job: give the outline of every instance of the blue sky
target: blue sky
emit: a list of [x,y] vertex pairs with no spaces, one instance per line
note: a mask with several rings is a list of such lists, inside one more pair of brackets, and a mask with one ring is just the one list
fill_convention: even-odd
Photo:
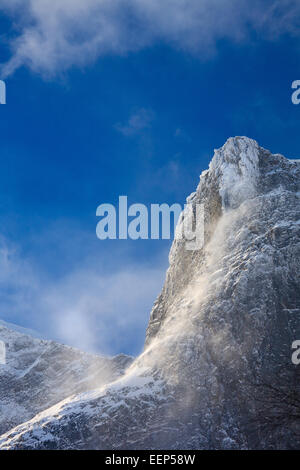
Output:
[[119,195],[127,195],[130,203],[184,203],[188,194],[195,190],[201,171],[207,167],[214,151],[230,136],[246,135],[257,140],[264,147],[292,158],[300,157],[299,123],[300,107],[291,103],[292,81],[300,79],[299,60],[299,3],[291,0],[254,2],[250,15],[245,1],[225,0],[221,3],[191,0],[189,9],[179,0],[164,5],[154,0],[150,9],[146,1],[117,1],[113,10],[106,1],[88,0],[83,13],[81,2],[64,0],[65,10],[58,9],[56,1],[46,3],[41,0],[1,0],[0,5],[0,79],[6,79],[8,104],[0,106],[0,191],[1,195],[0,212],[1,227],[0,242],[0,318],[39,330],[46,336],[86,349],[111,354],[122,352],[136,354],[141,350],[151,307],[161,288],[168,263],[169,241],[155,240],[138,241],[122,240],[101,241],[96,238],[96,207],[102,203],[117,203]]

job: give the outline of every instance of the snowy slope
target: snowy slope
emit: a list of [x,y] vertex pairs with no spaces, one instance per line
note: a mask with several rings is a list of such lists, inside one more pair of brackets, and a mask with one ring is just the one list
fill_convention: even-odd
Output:
[[205,205],[204,248],[194,252],[186,250],[184,240],[175,240],[170,251],[170,264],[163,289],[152,309],[146,336],[145,350],[129,368],[123,377],[87,392],[71,396],[1,436],[0,449],[66,448],[91,449],[177,448],[181,449],[266,448],[300,448],[299,434],[294,434],[296,424],[284,422],[270,431],[258,425],[264,411],[257,400],[255,385],[261,386],[267,380],[279,387],[279,371],[291,364],[291,343],[300,336],[300,164],[277,154],[273,155],[252,140],[245,137],[230,138],[221,149],[216,150],[209,169],[202,173],[197,191],[188,198],[193,205],[200,203]]
[[17,331],[15,332],[21,333],[25,335],[30,336],[34,338],[44,339],[40,333],[34,330],[17,325],[13,323],[7,322],[3,320],[0,319],[0,328],[3,327],[12,331]]
[[5,344],[6,354],[6,364],[0,364],[0,434],[19,424],[31,418],[40,411],[54,404],[73,393],[89,390],[97,385],[107,383],[120,375],[131,361],[129,357],[120,355],[114,358],[106,358],[81,352],[73,348],[51,341],[41,340],[28,335],[28,330],[0,321],[0,340]]

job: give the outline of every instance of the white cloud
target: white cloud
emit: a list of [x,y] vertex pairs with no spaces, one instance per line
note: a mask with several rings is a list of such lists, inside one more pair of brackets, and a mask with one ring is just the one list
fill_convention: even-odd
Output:
[[37,266],[29,259],[24,258],[17,247],[13,246],[2,237],[0,241],[0,319],[38,330],[47,337],[89,351],[99,351],[106,354],[115,354],[131,347],[135,349],[142,346],[152,305],[161,289],[165,270],[161,264],[155,262],[150,266],[132,262],[128,259],[127,263],[121,267],[111,270],[108,265],[96,267],[90,260],[83,260],[81,268],[68,270],[64,275],[54,280],[49,278],[42,268]]
[[249,37],[249,31],[255,29],[263,36],[269,39],[275,39],[285,33],[299,36],[300,5],[298,0],[252,0],[251,5],[248,0],[63,0],[0,0],[0,10],[11,17],[15,26],[15,35],[10,41],[12,52],[11,59],[2,67],[2,76],[11,74],[19,67],[24,65],[37,72],[50,76],[74,66],[83,66],[94,61],[105,54],[125,54],[159,42],[163,42],[205,56],[215,50],[219,40],[225,38],[235,41],[243,41]]
[[18,247],[10,243],[1,236],[0,237],[0,318],[4,311],[13,318],[19,312],[26,312],[29,316],[30,312],[26,311],[26,307],[31,301],[33,295],[34,295],[40,284],[38,280],[31,264],[21,257]]
[[100,350],[105,353],[111,354],[117,351],[121,352],[130,345],[135,349],[138,343],[142,344],[145,335],[145,331],[152,305],[162,286],[163,270],[132,264],[109,275],[101,275],[93,270],[82,270],[71,273],[58,283],[44,291],[43,300],[47,314],[52,324],[53,333],[65,343],[74,345],[85,350]]
[[116,129],[125,136],[132,136],[138,133],[147,128],[149,128],[154,118],[154,113],[150,109],[141,108],[132,114],[129,119],[127,123],[123,124],[119,123],[116,124]]

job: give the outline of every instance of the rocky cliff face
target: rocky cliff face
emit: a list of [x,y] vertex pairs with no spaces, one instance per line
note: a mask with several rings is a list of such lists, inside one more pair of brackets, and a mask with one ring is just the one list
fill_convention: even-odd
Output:
[[[127,449],[149,448],[210,449],[235,448],[300,448],[299,413],[286,413],[278,395],[288,389],[296,370],[291,361],[291,343],[300,338],[300,164],[264,150],[253,140],[244,137],[230,138],[222,148],[216,151],[208,170],[202,173],[197,190],[188,199],[193,208],[199,203],[204,204],[204,245],[201,250],[187,251],[184,240],[174,240],[170,254],[170,264],[163,289],[152,310],[143,354],[137,358],[122,377],[109,384],[70,397],[1,436],[0,448],[24,449],[28,448]],[[268,411],[263,405],[263,399],[270,405]],[[292,416],[290,420],[280,419],[288,414]],[[183,213],[179,225],[185,219]]]

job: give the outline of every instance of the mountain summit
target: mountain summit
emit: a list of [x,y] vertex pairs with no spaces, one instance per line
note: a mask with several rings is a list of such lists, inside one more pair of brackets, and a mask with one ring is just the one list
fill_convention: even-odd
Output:
[[[292,362],[292,343],[300,337],[300,163],[262,149],[256,141],[242,136],[228,139],[223,147],[216,151],[208,169],[201,174],[199,185],[187,200],[191,205],[204,204],[204,247],[199,251],[186,251],[184,240],[174,240],[169,257],[170,264],[163,289],[153,306],[147,331],[144,352],[132,363],[121,377],[91,390],[68,397],[0,436],[0,449],[215,449],[300,448],[300,420],[298,368]],[[183,213],[178,224],[185,218]]]

